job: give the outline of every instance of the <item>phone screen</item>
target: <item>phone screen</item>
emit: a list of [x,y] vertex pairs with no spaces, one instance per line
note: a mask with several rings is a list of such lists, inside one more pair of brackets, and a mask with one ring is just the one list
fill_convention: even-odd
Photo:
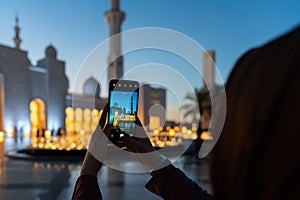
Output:
[[139,84],[137,81],[125,80],[114,80],[116,79],[110,81],[109,88],[109,123],[111,127],[115,127],[125,132],[129,133],[135,128],[136,124],[135,125],[136,120],[138,105],[139,88]]

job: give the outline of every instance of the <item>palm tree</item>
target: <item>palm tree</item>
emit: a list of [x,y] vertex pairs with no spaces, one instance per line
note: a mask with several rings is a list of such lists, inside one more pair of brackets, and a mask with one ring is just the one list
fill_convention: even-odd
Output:
[[199,109],[204,101],[210,101],[210,98],[209,93],[207,90],[203,89],[195,89],[195,93],[188,93],[185,97],[185,99],[189,102],[181,107],[184,111],[185,109],[184,118],[191,116],[192,118],[192,122],[196,122],[197,123],[199,122],[199,118],[200,116],[198,115],[199,111]]
[[195,93],[188,93],[185,97],[185,99],[189,102],[181,107],[181,109],[185,110],[184,117],[184,118],[190,116],[192,117],[192,123],[198,123],[199,121],[200,116],[198,114],[201,109],[201,107],[206,106],[211,104],[211,95],[213,96],[217,96],[223,91],[224,87],[219,85],[215,85],[214,89],[213,89],[210,94],[206,87],[204,87],[201,89],[195,89]]

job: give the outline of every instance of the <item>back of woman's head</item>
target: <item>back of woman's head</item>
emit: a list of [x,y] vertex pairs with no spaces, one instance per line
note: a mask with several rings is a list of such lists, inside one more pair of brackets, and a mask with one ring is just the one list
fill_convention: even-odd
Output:
[[299,175],[300,165],[300,63],[300,27],[293,31],[259,48],[250,51],[243,56],[237,63],[229,78],[226,86],[227,104],[227,111],[225,123],[222,134],[214,150],[211,172],[214,191],[216,199],[300,199]]

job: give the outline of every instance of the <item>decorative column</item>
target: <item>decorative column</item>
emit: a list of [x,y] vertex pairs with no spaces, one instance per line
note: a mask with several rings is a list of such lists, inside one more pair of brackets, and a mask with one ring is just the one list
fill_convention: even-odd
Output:
[[121,31],[121,25],[125,17],[125,13],[119,10],[119,0],[112,0],[110,1],[111,7],[109,11],[105,13],[105,17],[108,23],[109,27],[109,35],[110,37],[115,36],[112,38],[110,38],[110,48],[108,58],[108,82],[112,79],[120,79],[123,75],[123,59],[121,53],[121,38],[119,34]]

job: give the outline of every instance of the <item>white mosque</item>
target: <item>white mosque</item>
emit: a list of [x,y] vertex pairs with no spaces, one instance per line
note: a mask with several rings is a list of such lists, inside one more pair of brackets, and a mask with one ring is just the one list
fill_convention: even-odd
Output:
[[[16,17],[14,47],[5,46],[0,44],[0,130],[9,134],[14,131],[24,131],[31,132],[33,136],[38,135],[40,131],[49,130],[55,135],[60,128],[68,132],[92,131],[97,124],[99,115],[107,100],[100,97],[100,86],[98,81],[92,77],[87,80],[83,86],[83,94],[72,94],[68,93],[69,84],[68,79],[65,73],[65,62],[57,58],[57,50],[50,44],[45,50],[45,57],[37,62],[36,66],[32,65],[28,57],[28,52],[23,50],[20,46],[21,43],[19,21]],[[148,115],[148,110],[152,102],[158,102],[165,107],[166,101],[166,93],[164,89],[158,89],[145,85],[145,92],[141,92],[140,99],[144,99],[144,106],[140,106],[139,113],[141,120],[147,124],[151,121]],[[123,74],[123,59],[121,55],[120,38],[115,41],[110,41],[110,49],[108,57],[108,80],[115,78],[120,78]],[[119,0],[111,0],[111,7],[109,11],[104,14],[110,28],[110,36],[120,33],[121,29],[121,24],[125,17],[125,13],[119,10]],[[77,104],[74,108],[74,100]]]
[[[93,109],[100,110],[103,106],[107,99],[100,99],[100,84],[92,77],[87,80],[83,87],[83,95],[68,94],[69,83],[65,71],[65,62],[58,59],[56,49],[50,44],[45,50],[45,57],[37,62],[37,66],[33,66],[28,58],[28,53],[20,48],[21,40],[19,36],[20,28],[18,24],[18,17],[16,19],[14,43],[14,47],[5,46],[0,44],[0,130],[10,133],[13,130],[28,130],[34,132],[41,130],[52,130],[54,134],[59,128],[66,129],[66,118],[70,111],[72,104],[72,97],[76,100],[78,108],[76,112],[80,114],[79,112],[92,113]],[[85,107],[87,101],[95,101],[94,108]]]

